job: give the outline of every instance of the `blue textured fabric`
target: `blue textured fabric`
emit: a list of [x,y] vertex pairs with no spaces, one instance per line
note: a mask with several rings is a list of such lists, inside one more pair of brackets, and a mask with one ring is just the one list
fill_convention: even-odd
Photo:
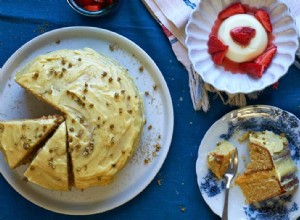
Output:
[[[22,45],[33,38],[47,31],[63,27],[80,25],[85,26],[101,27],[118,33],[132,40],[147,52],[157,64],[164,76],[170,90],[174,107],[175,119],[175,126],[173,139],[168,156],[162,168],[152,183],[138,196],[124,205],[108,212],[85,217],[84,219],[157,219],[186,219],[190,220],[209,219],[219,219],[209,208],[202,198],[196,180],[195,165],[200,141],[209,127],[217,120],[229,111],[237,108],[223,105],[219,99],[211,99],[211,110],[207,113],[195,112],[191,103],[188,82],[188,74],[180,63],[176,60],[168,40],[159,26],[139,0],[128,0],[122,1],[120,6],[115,13],[102,18],[88,18],[78,14],[70,8],[65,0],[28,0],[24,1],[16,0],[0,0],[0,67]],[[45,210],[33,204],[22,197],[0,176],[0,219],[57,219],[80,219],[80,216],[66,216]],[[278,91],[268,87],[263,91],[258,99],[250,101],[249,104],[264,104],[273,105],[288,111],[300,118],[300,70],[292,65],[287,75],[281,79]],[[162,185],[156,183],[160,178]]]

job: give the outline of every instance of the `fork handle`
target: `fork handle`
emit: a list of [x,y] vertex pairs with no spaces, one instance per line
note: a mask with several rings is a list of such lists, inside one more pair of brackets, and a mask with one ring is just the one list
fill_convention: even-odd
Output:
[[229,188],[226,188],[225,193],[225,199],[223,211],[222,218],[222,220],[228,220],[228,202],[229,192]]

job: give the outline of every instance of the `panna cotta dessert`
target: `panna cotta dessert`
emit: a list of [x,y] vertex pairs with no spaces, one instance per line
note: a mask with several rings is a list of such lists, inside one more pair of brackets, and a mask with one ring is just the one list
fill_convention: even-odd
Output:
[[212,28],[208,42],[208,53],[210,54],[215,65],[223,66],[224,70],[233,73],[246,73],[255,78],[260,78],[270,65],[277,51],[277,46],[272,43],[273,38],[272,31],[273,30],[270,16],[266,10],[257,8],[251,8],[238,2],[231,5],[220,12]]
[[[264,28],[261,24],[256,18],[251,15],[245,14],[238,14],[230,17],[222,22],[218,32],[218,37],[224,44],[228,45],[228,49],[225,55],[229,60],[239,63],[250,61],[257,57],[263,52],[264,52],[268,44],[268,37],[267,33]],[[234,37],[232,37],[233,30],[240,30],[237,28],[241,28],[245,27],[248,29],[243,28],[247,31],[247,29],[252,31],[254,36],[250,40],[248,45],[244,46],[237,42]]]

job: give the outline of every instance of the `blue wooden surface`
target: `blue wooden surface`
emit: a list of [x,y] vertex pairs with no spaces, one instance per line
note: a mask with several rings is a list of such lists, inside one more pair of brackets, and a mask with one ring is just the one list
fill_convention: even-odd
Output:
[[[157,64],[166,79],[173,101],[175,117],[175,125],[173,139],[168,156],[162,168],[152,183],[140,194],[132,200],[120,207],[104,213],[85,217],[84,219],[187,219],[220,219],[212,213],[202,198],[196,180],[195,166],[199,144],[207,129],[217,120],[229,111],[237,108],[223,105],[220,100],[211,95],[211,110],[207,113],[194,111],[190,99],[187,74],[184,68],[176,59],[165,36],[158,25],[151,16],[140,0],[124,0],[116,13],[102,18],[88,18],[78,14],[71,9],[65,0],[28,0],[24,1],[18,0],[0,0],[0,68],[9,57],[21,46],[31,39],[47,31],[63,27],[79,25],[84,26],[91,26],[103,28],[116,32],[132,40],[147,52]],[[48,211],[33,204],[22,197],[0,176],[0,219],[79,219],[81,216],[67,216]],[[288,111],[300,118],[300,70],[293,66],[281,81],[278,91],[271,88],[265,89],[257,100],[252,100],[248,104],[264,104],[273,105]],[[157,179],[161,179],[162,185],[158,186]],[[185,209],[184,213],[181,208]]]

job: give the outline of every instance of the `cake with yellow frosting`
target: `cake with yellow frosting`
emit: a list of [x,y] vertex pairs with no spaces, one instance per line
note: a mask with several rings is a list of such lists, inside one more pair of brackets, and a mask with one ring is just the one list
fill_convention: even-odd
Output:
[[70,156],[70,165],[72,168],[71,176],[74,181],[73,185],[79,189],[84,189],[92,186],[109,184],[115,176],[125,165],[134,153],[139,142],[145,121],[143,100],[137,88],[127,70],[114,60],[108,57],[98,53],[91,49],[86,48],[82,50],[60,50],[38,56],[17,73],[15,80],[23,87],[40,99],[48,103],[63,113],[66,119],[66,123],[68,139],[68,152]]
[[291,158],[290,151],[288,145],[288,141],[284,135],[278,135],[270,131],[265,131],[261,132],[249,132],[249,142],[250,162],[246,168],[244,174],[240,175],[236,178],[235,183],[240,187],[249,203],[259,202],[294,190],[298,184],[298,179],[296,175],[297,169],[296,165]]
[[66,126],[64,121],[55,132],[53,135],[39,151],[25,172],[24,175],[27,179],[29,181],[48,189],[65,191],[69,190],[68,162],[67,149],[67,141]]
[[20,120],[6,121],[0,121],[0,148],[10,168],[15,168],[24,163],[32,153],[34,153],[42,142],[52,133],[63,120],[63,117],[55,115],[53,116],[44,117],[37,119]]
[[217,144],[217,145],[215,149],[208,154],[207,159],[207,165],[209,169],[213,172],[218,179],[221,179],[224,175],[229,166],[231,157],[235,153],[236,149],[230,142],[226,141],[222,141]]

